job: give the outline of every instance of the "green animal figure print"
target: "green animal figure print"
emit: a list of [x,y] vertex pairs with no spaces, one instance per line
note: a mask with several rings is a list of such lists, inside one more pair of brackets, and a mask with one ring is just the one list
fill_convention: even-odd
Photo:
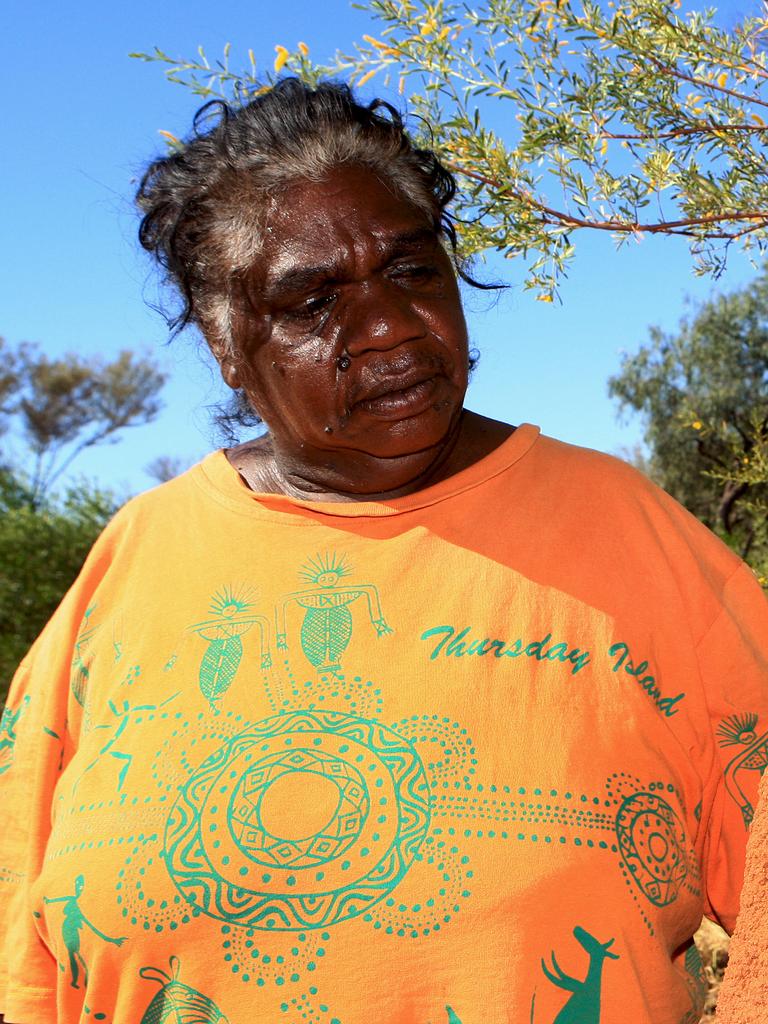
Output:
[[729,762],[724,771],[726,790],[739,806],[746,828],[750,827],[754,814],[754,806],[740,784],[744,779],[744,773],[758,771],[761,776],[768,766],[768,731],[758,735],[757,729],[758,717],[754,712],[741,715],[736,714],[722,720],[717,730],[720,746],[738,745],[744,748]]
[[0,725],[0,772],[0,776],[10,769],[13,763],[16,739],[15,726],[30,701],[30,696],[26,695],[19,706],[14,710],[7,706],[4,708]]
[[87,609],[83,617],[74,647],[74,651],[71,669],[70,685],[73,696],[81,706],[85,706],[86,694],[90,676],[90,660],[88,656],[88,649],[90,642],[98,628],[90,625],[90,618],[97,606],[93,605]]
[[243,654],[242,638],[255,624],[259,626],[261,643],[261,669],[268,669],[272,664],[269,639],[269,623],[267,617],[251,612],[252,603],[248,601],[248,594],[235,594],[231,588],[226,588],[214,595],[210,608],[216,617],[189,627],[208,643],[201,662],[199,673],[199,684],[201,692],[208,701],[212,710],[217,711],[217,703],[231,686],[240,665]]
[[351,573],[352,567],[341,557],[327,553],[308,560],[298,575],[312,585],[309,589],[288,594],[276,613],[277,645],[279,649],[287,649],[286,610],[289,604],[295,603],[305,610],[301,630],[301,646],[307,658],[313,666],[321,671],[334,672],[340,669],[340,661],[350,642],[353,630],[353,621],[349,606],[360,597],[366,597],[369,617],[379,636],[393,632],[383,617],[377,588],[370,584],[362,584],[339,586],[340,580]]
[[139,974],[142,978],[157,982],[162,987],[152,999],[142,1016],[140,1024],[228,1024],[228,1020],[212,1000],[184,983],[178,981],[180,962],[176,956],[171,956],[170,961],[171,974],[167,974],[159,968],[149,967],[140,968]]
[[448,1014],[448,1024],[462,1024],[460,1019],[452,1009],[450,1006],[446,1006],[446,1010]]
[[[74,894],[54,898],[44,897],[44,903],[49,904],[64,903],[63,911],[62,938],[68,953],[71,978],[70,984],[72,988],[79,988],[80,967],[83,973],[83,984],[87,985],[88,978],[87,965],[80,952],[80,934],[84,924],[88,926],[92,932],[102,939],[119,947],[126,941],[126,937],[111,938],[98,929],[83,913],[78,902],[83,890],[85,882],[83,875],[78,875],[75,881]],[[60,971],[65,971],[65,964],[59,963]]]
[[608,951],[615,939],[602,943],[580,926],[576,926],[573,932],[574,936],[590,957],[588,972],[582,981],[566,974],[560,967],[553,951],[551,955],[552,969],[550,969],[542,958],[541,964],[544,974],[554,985],[571,993],[570,997],[554,1019],[553,1024],[599,1024],[603,964],[606,958],[619,959],[619,955]]

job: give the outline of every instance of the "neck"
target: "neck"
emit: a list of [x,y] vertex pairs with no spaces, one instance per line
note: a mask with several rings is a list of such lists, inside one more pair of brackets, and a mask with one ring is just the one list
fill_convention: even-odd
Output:
[[364,452],[348,451],[331,461],[325,453],[318,453],[317,459],[279,451],[269,434],[227,451],[227,458],[252,490],[265,493],[275,493],[321,502],[386,500],[411,494],[455,474],[486,455],[506,439],[514,428],[464,410],[438,446],[419,452],[391,458],[380,458]]

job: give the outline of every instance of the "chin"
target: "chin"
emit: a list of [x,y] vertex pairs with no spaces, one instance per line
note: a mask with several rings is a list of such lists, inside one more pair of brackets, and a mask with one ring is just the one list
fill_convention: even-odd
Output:
[[370,422],[371,417],[366,417],[368,422],[356,424],[357,429],[350,429],[352,425],[338,433],[339,442],[343,439],[342,447],[349,447],[375,458],[386,459],[403,459],[433,452],[447,441],[461,411],[461,406],[448,408],[442,407],[417,416],[382,422]]

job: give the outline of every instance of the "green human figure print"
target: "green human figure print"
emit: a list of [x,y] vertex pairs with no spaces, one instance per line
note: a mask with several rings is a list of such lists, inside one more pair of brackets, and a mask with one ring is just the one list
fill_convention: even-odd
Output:
[[217,711],[217,703],[232,685],[243,656],[242,638],[255,624],[259,626],[261,645],[261,669],[268,669],[271,665],[269,622],[266,617],[251,611],[253,604],[248,600],[250,593],[236,593],[228,586],[213,596],[210,608],[215,617],[189,627],[208,643],[202,658],[199,671],[199,684],[201,692],[208,701],[212,710]]
[[77,779],[73,787],[73,794],[85,775],[94,768],[105,754],[122,762],[118,775],[117,790],[121,790],[133,759],[133,755],[113,748],[128,727],[132,716],[139,712],[159,710],[175,699],[180,694],[176,692],[158,705],[151,704],[131,706],[127,700],[123,701],[122,707],[118,707],[113,701],[109,700],[108,705],[113,715],[117,721],[115,725],[106,724],[97,726],[93,730],[114,728],[114,733]]
[[193,988],[179,981],[180,961],[176,956],[171,956],[169,962],[171,970],[170,975],[157,967],[142,967],[139,972],[142,978],[159,983],[161,988],[154,996],[142,1016],[140,1024],[228,1024],[228,1020],[212,1000]]
[[90,668],[91,656],[89,652],[90,642],[99,627],[91,624],[90,619],[97,606],[92,604],[85,612],[81,623],[75,643],[71,669],[70,685],[73,696],[81,706],[85,706],[86,695],[90,676]]
[[29,703],[30,696],[26,695],[16,709],[5,706],[0,723],[0,759],[0,775],[9,770],[13,764],[16,739],[16,724]]
[[449,1005],[446,1009],[448,1016],[448,1024],[462,1024],[460,1019]]
[[571,993],[565,1004],[554,1019],[553,1024],[599,1024],[603,966],[606,958],[619,959],[619,955],[610,951],[614,938],[602,943],[583,928],[577,925],[572,932],[589,957],[589,965],[584,978],[580,980],[565,973],[559,965],[553,951],[551,955],[552,969],[541,959],[541,967],[548,980],[557,987]]
[[754,816],[754,807],[752,801],[743,788],[746,773],[758,772],[761,776],[768,766],[768,732],[757,733],[758,716],[754,713],[746,713],[741,715],[735,714],[722,720],[716,731],[720,745],[724,747],[733,745],[742,748],[730,761],[724,771],[724,778],[727,791],[740,808],[745,825],[748,829]]
[[[83,973],[83,984],[87,985],[88,978],[87,965],[80,951],[81,930],[85,924],[100,938],[119,947],[126,941],[126,937],[112,938],[108,936],[99,929],[85,916],[79,904],[85,882],[84,875],[78,875],[75,880],[73,894],[54,898],[44,897],[45,904],[64,904],[63,911],[62,938],[68,954],[71,978],[70,985],[74,988],[79,988],[80,968]],[[59,966],[62,973],[67,968],[60,961]]]
[[377,588],[371,584],[352,584],[339,586],[340,581],[352,572],[352,567],[335,553],[318,554],[302,566],[299,576],[312,585],[308,588],[287,595],[276,612],[277,645],[279,649],[288,649],[286,618],[288,605],[294,603],[304,610],[300,636],[302,649],[312,665],[321,671],[336,672],[341,668],[341,659],[352,637],[353,621],[349,606],[360,597],[366,597],[369,618],[379,637],[393,632],[384,619]]

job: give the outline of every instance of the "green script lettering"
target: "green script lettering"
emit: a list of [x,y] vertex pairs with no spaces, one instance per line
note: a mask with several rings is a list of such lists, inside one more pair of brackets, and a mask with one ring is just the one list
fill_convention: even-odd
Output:
[[662,692],[654,676],[646,673],[649,665],[647,659],[635,665],[632,659],[629,644],[620,642],[612,645],[608,650],[608,655],[615,659],[612,669],[614,673],[623,668],[625,672],[636,680],[638,684],[654,702],[657,708],[667,717],[672,717],[679,710],[673,706],[685,697],[685,693],[680,693],[674,697],[663,697]]
[[467,626],[457,632],[456,627],[446,624],[431,627],[421,634],[421,640],[437,639],[429,655],[431,661],[441,657],[484,657],[492,653],[495,658],[524,656],[540,661],[548,661],[570,666],[571,675],[575,675],[590,663],[590,652],[576,647],[572,648],[565,642],[552,643],[552,634],[548,632],[543,638],[526,642],[520,637],[511,642],[507,640],[486,638],[480,639],[469,639],[473,627]]

